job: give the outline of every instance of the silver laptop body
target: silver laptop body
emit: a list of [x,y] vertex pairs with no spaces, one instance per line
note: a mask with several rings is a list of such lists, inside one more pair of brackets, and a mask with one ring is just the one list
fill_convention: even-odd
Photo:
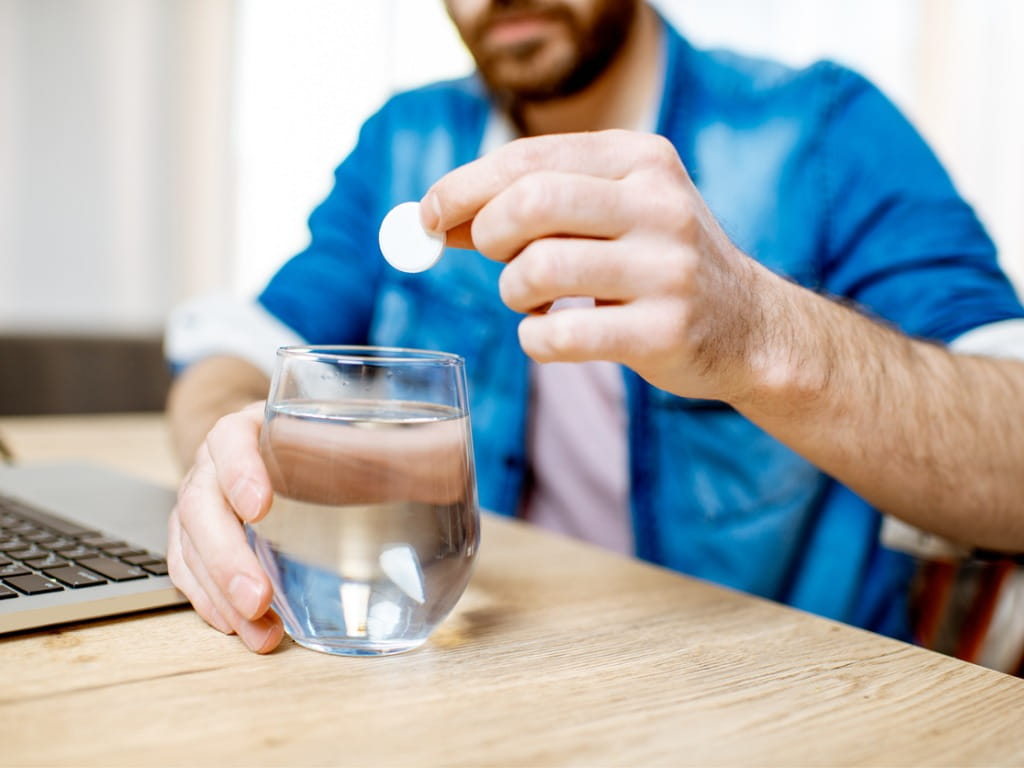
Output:
[[[76,525],[160,557],[166,556],[167,520],[176,498],[173,491],[98,466],[74,463],[59,463],[9,467],[0,465],[0,497],[10,497],[70,522],[72,528]],[[147,572],[143,578],[133,574],[131,580],[103,579],[104,583],[74,587],[51,578],[61,590],[37,594],[25,594],[0,575],[0,584],[17,594],[0,600],[0,634],[186,603],[185,598],[175,589],[167,576]],[[71,560],[70,566],[77,567],[88,561]],[[98,552],[104,559],[91,562],[110,562],[105,552]],[[0,556],[11,562],[10,552],[0,552]],[[36,576],[50,578],[45,571],[35,571]]]

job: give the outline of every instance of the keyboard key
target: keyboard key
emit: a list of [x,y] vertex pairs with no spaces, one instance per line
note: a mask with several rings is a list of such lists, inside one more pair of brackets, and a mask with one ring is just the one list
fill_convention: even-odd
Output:
[[60,517],[56,516],[34,507],[28,507],[24,505],[18,505],[18,511],[21,516],[32,521],[39,526],[49,529],[63,536],[76,537],[87,535],[97,535],[95,529],[88,528]]
[[11,558],[24,561],[44,557],[48,555],[49,551],[33,545],[29,547],[15,550],[9,550],[4,554]]
[[149,564],[158,563],[164,561],[161,557],[147,553],[145,554],[136,554],[125,556],[119,556],[122,561],[135,565],[143,566]]
[[19,534],[20,538],[30,543],[42,545],[47,542],[55,540],[58,538],[50,531],[44,531],[40,530],[32,533],[23,533]]
[[0,584],[0,600],[5,599],[17,597],[19,596],[18,593],[5,587]]
[[143,569],[154,575],[168,575],[168,568],[166,562],[161,562],[142,565]]
[[21,537],[23,534],[28,535],[41,532],[40,529],[27,522],[23,522],[6,528],[6,531],[14,535]]
[[128,545],[122,545],[114,547],[101,547],[104,553],[112,557],[123,558],[127,556],[142,555],[146,554],[146,550]]
[[76,540],[70,538],[53,536],[51,539],[38,542],[36,543],[49,550],[58,550],[80,546]]
[[10,563],[6,565],[0,566],[0,577],[15,576],[29,573],[32,571],[18,563]]
[[28,595],[32,595],[50,592],[63,591],[63,587],[47,579],[35,574],[29,574],[4,578],[4,583]]
[[61,566],[69,565],[69,561],[51,552],[44,557],[36,559],[29,559],[24,561],[29,566],[37,570],[42,570],[46,568],[53,568]]
[[2,566],[9,565],[12,561],[4,556],[0,555],[0,566]]
[[126,542],[108,537],[102,534],[96,534],[92,535],[87,535],[76,537],[85,545],[101,549],[116,547],[127,546]]
[[78,565],[92,570],[113,581],[123,581],[146,578],[147,574],[139,568],[125,564],[111,558],[102,556],[76,560]]
[[66,548],[61,548],[57,550],[60,555],[71,560],[76,560],[81,558],[95,556],[99,554],[99,550],[93,548],[80,545],[76,545]]
[[56,579],[66,585],[73,588],[79,588],[103,584],[107,583],[107,581],[94,573],[83,568],[75,566],[68,566],[58,568],[48,569],[44,572],[50,577]]
[[6,539],[0,540],[0,551],[5,553],[10,550],[22,549],[29,545],[22,540],[15,538]]

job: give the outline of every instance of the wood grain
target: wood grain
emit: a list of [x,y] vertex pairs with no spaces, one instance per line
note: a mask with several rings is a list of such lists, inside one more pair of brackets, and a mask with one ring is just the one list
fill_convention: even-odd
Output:
[[[382,658],[333,658],[286,643],[271,656],[258,657],[206,626],[191,611],[179,610],[0,638],[0,765],[990,765],[1024,763],[1024,735],[1018,725],[1024,706],[1024,681],[671,573],[488,515],[478,568],[469,590],[454,612],[423,648],[408,654]],[[20,455],[50,458],[81,445],[93,459],[154,478],[174,475],[159,418],[0,420],[0,430]],[[134,446],[115,446],[120,435]],[[83,433],[105,436],[80,442]]]

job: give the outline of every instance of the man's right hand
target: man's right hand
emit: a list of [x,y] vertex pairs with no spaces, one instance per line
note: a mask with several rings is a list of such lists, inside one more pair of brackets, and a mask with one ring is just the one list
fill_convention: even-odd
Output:
[[169,520],[168,562],[170,578],[209,624],[227,634],[236,633],[251,651],[268,653],[280,643],[283,635],[281,620],[270,608],[272,586],[246,539],[243,523],[257,521],[267,514],[272,498],[271,483],[259,452],[258,443],[263,414],[263,403],[258,403],[220,419],[198,449],[194,463],[180,486],[177,503]]

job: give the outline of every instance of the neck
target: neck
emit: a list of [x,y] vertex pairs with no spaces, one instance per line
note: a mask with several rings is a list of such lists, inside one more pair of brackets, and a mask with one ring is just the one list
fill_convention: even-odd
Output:
[[534,135],[599,130],[617,128],[630,129],[647,128],[640,123],[651,112],[660,96],[659,90],[662,49],[661,21],[651,8],[642,3],[629,34],[620,51],[601,75],[584,90],[570,97],[548,101],[521,103],[515,110],[515,118],[525,135]]

